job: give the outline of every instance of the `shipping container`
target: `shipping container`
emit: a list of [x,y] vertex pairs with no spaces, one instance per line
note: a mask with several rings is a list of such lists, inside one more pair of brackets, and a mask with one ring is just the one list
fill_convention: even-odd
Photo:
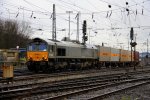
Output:
[[134,51],[132,51],[132,60],[131,57],[131,51],[128,51],[128,57],[127,61],[134,61]]
[[120,51],[119,49],[111,48],[111,56],[110,61],[113,62],[118,62],[119,61]]
[[124,50],[120,49],[120,62],[128,62],[130,60],[129,58],[130,54],[129,56],[129,51],[128,50]]
[[112,48],[108,47],[99,46],[98,49],[98,53],[99,61],[105,61],[110,62],[111,49]]

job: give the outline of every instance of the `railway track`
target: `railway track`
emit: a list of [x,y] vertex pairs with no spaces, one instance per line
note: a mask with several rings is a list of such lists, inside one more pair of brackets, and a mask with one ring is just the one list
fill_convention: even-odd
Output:
[[[99,74],[87,76],[88,71],[82,72],[73,72],[75,73],[69,72],[71,73],[66,72],[59,74],[60,73],[55,73],[51,75],[47,74],[39,74],[27,76],[19,76],[19,77],[14,79],[14,83],[12,84],[4,84],[0,86],[0,99],[25,98],[34,99],[32,98],[45,99],[43,98],[50,99],[56,99],[64,95],[66,98],[67,97],[70,95],[68,93],[73,93],[74,95],[78,92],[83,91],[83,89],[88,89],[96,87],[96,88],[100,86],[109,85],[112,83],[115,84],[117,84],[117,82],[120,82],[133,80],[133,78],[135,78],[136,75],[139,75],[145,73],[149,73],[149,70],[145,70],[147,71],[132,72],[126,73],[116,73],[105,75],[101,75]],[[95,72],[99,73],[101,71],[91,71],[90,74],[95,74]],[[74,76],[79,75],[80,77],[72,78],[71,75]],[[62,79],[59,77],[69,77],[69,78],[62,78]],[[81,73],[85,77],[82,77]],[[58,91],[63,91],[59,93],[58,92]],[[28,81],[29,82],[24,82],[24,81]],[[68,94],[68,96],[65,96],[67,94]],[[134,77],[132,78],[133,75]]]
[[[59,99],[57,100],[68,97],[71,95],[76,95],[80,93],[84,93],[95,89],[104,89],[107,87],[119,85],[119,84],[132,83],[136,81],[138,82],[139,80],[141,81],[145,81],[146,79],[147,78],[134,79],[126,75],[122,74],[118,75],[114,75],[100,76],[88,77],[76,79],[69,80],[57,82],[57,83],[46,82],[40,83],[28,84],[12,86],[5,87],[1,88],[0,97],[1,99],[18,98],[24,98],[28,97],[28,99],[33,99],[34,97],[38,97],[38,99],[42,99],[44,98],[49,99]],[[47,95],[45,97],[45,94],[49,94]],[[59,94],[58,91],[61,91]],[[48,97],[50,97],[51,98],[46,98]],[[148,77],[147,79],[149,79]],[[42,98],[40,97],[44,97]]]
[[[97,71],[95,70],[92,70],[88,71],[83,71],[85,72],[81,71],[77,71],[65,72],[56,73],[46,74],[41,73],[37,74],[34,73],[30,74],[32,73],[26,74],[23,73],[23,75],[19,75],[14,77],[12,83],[14,82],[18,82],[32,80],[40,79],[52,77],[56,77],[65,76],[72,75],[85,74],[89,72],[91,73],[95,73]],[[0,84],[5,83],[7,83],[7,80],[5,79],[0,78]]]
[[33,84],[48,83],[52,83],[62,81],[74,79],[78,79],[82,78],[80,79],[87,77],[85,78],[93,77],[97,77],[95,76],[101,77],[99,76],[104,77],[109,77],[111,75],[116,76],[120,76],[121,74],[124,75],[124,74],[128,75],[132,75],[136,73],[137,74],[148,73],[150,72],[149,70],[145,71],[131,72],[130,72],[127,74],[123,72],[117,73],[108,74],[108,73],[103,75],[103,73],[102,75],[99,71],[95,71],[95,70],[90,72],[88,71],[82,72],[78,72],[70,73],[72,72],[67,73],[69,72],[60,73],[56,73],[49,75],[51,74],[38,74],[27,76],[23,76],[15,77],[10,84],[6,84],[7,81],[6,80],[2,81],[0,81],[0,87],[18,86],[19,85]]
[[[96,76],[107,77],[111,75],[109,74],[100,75],[102,74],[98,72],[100,71],[94,71],[96,70],[89,72],[88,71],[82,72],[78,72],[70,73],[72,72],[68,73],[69,72],[62,73],[58,74],[60,73],[50,74],[52,75],[46,74],[37,74],[28,76],[24,76],[16,77],[11,81],[14,81],[10,84],[2,84],[8,81],[6,80],[3,81],[2,79],[0,82],[1,87],[3,87],[8,86],[6,87],[12,86],[16,86],[22,84],[20,85],[29,84],[33,84],[50,82],[54,83],[53,82],[59,81],[63,80],[62,81],[70,79],[79,78],[90,77],[94,76],[95,78]],[[132,72],[128,73],[129,76],[129,74],[131,75],[136,73],[137,74],[144,73],[142,72],[149,73],[149,70],[146,71]],[[114,76],[120,75],[120,73],[113,73],[115,74],[111,74]],[[123,75],[125,74],[121,72]]]
[[[20,76],[16,76],[13,78],[14,79],[10,81],[10,84],[14,82],[16,84],[18,82],[24,83],[28,83],[29,80],[36,80],[34,81],[38,80],[37,81],[41,79],[43,80],[44,78],[45,80],[51,77],[58,77],[65,76],[78,75],[82,75],[84,77],[91,75],[90,74],[92,75],[97,73],[98,74],[102,73],[111,74],[119,71],[119,69],[121,73],[126,73],[124,69],[122,68],[118,69],[114,69],[110,70],[108,69],[107,71],[106,69],[100,70],[96,71],[98,70],[92,70],[88,71],[90,70],[78,71],[64,72],[57,73],[47,74],[41,74],[43,73],[39,74],[35,74],[31,73],[33,74],[30,73],[26,75],[27,74],[24,74]],[[4,83],[8,83],[9,80],[4,79],[0,78],[0,85]],[[147,70],[144,72],[148,71],[150,70]],[[145,70],[140,71],[142,72]],[[138,72],[140,72],[139,70]],[[109,72],[111,73],[108,73]]]
[[[107,74],[108,70],[104,69],[102,70],[89,70],[79,71],[63,72],[58,73],[46,74],[38,73],[40,74],[35,74],[31,73],[33,74],[30,73],[26,75],[27,74],[20,75],[15,77],[11,80],[7,80],[7,79],[0,78],[0,85],[5,84],[9,84],[7,83],[11,84],[15,83],[14,84],[20,83],[19,84],[21,83],[22,84],[27,84],[33,81],[30,80],[34,80],[34,82],[37,81],[41,80],[42,81],[48,81],[50,77],[52,81],[53,80],[52,78],[56,79],[56,77],[58,77],[73,76],[74,74],[75,78],[90,76],[89,75],[91,74],[92,75],[96,73],[98,74],[104,72],[102,73],[106,72]],[[114,70],[110,70],[116,72],[120,69],[112,69]],[[62,79],[60,78],[57,80],[54,81],[59,81]]]
[[70,91],[64,92],[59,95],[53,96],[53,97],[51,96],[47,98],[43,99],[46,100],[62,100],[66,99],[71,100],[75,100],[79,99],[86,100],[100,100],[111,96],[119,92],[121,92],[131,89],[135,88],[139,86],[149,84],[150,82],[150,78],[142,78],[140,79],[126,80],[119,82],[114,82],[100,85],[82,89],[74,91]]
[[[103,68],[99,70],[97,70],[93,69],[95,70],[91,69],[90,71],[86,70],[78,71],[68,71],[70,70],[63,72],[58,72],[60,71],[56,72],[58,71],[51,73],[49,73],[53,76],[54,75],[57,75],[61,73],[62,74],[72,74],[70,73],[74,74],[79,73],[83,73],[94,72],[92,73],[97,72],[106,72],[111,71],[109,72],[114,71],[126,70],[124,69],[126,68],[117,68],[111,69]],[[36,73],[28,71],[28,69],[26,68],[22,68],[24,69],[15,69],[14,72],[14,76],[17,77],[23,77],[34,76],[37,77],[35,76],[39,74]],[[2,73],[2,70],[0,70],[0,83],[2,79],[2,75],[1,77]],[[130,67],[129,70],[131,69],[132,71],[133,67]],[[39,73],[41,75],[45,73]],[[140,69],[142,68],[137,68]],[[49,74],[45,74],[48,75],[49,75]]]
[[[57,82],[57,83],[61,83],[72,82],[72,83],[77,82],[81,80],[86,80],[84,81],[93,80],[99,79],[100,81],[100,79],[103,80],[106,78],[115,78],[115,76],[118,80],[120,77],[124,77],[124,74],[113,74],[111,75],[106,75],[89,77],[77,78],[73,79],[73,78],[67,80],[63,80],[57,81]],[[52,82],[53,81],[41,81],[43,82],[38,81],[37,82],[33,82],[26,84],[21,83],[23,84],[7,84],[0,87],[0,91],[6,90],[10,90],[12,88],[19,87],[23,86],[21,87],[26,87],[28,85],[40,84],[49,83],[47,84],[51,83],[52,84],[56,82],[56,81]],[[56,78],[60,77],[61,76],[57,76]],[[33,80],[28,79],[31,81]],[[129,75],[128,78],[130,78]],[[51,76],[50,79],[52,78]]]
[[[57,91],[70,90],[76,89],[85,88],[101,85],[103,85],[113,81],[113,82],[118,81],[131,79],[129,77],[119,76],[110,76],[108,77],[96,77],[86,78],[70,80],[60,82],[52,84],[48,83],[49,82],[34,84],[30,84],[14,86],[5,87],[1,88],[1,92],[0,93],[1,97],[0,98],[3,99],[10,98],[14,98],[18,97],[17,98],[21,96],[27,96],[31,95],[30,96],[35,94],[38,95],[47,93],[45,92],[49,92],[53,93]],[[109,79],[104,79],[107,78]],[[7,87],[7,91],[6,89]]]
[[[131,90],[131,89],[137,88],[143,85],[146,85],[150,83],[150,81],[146,81],[146,82],[139,82],[139,83],[137,82],[138,83],[126,84],[127,86],[125,86],[125,84],[123,84],[123,86],[120,85],[119,86],[115,87],[114,88],[112,87],[112,91],[109,91],[110,89],[107,89],[108,91],[104,93],[102,93],[101,95],[97,95],[95,94],[95,96],[88,98],[88,100],[99,100],[100,99],[106,98],[121,92],[120,93],[128,90]],[[116,89],[116,88],[119,88],[119,89]],[[106,88],[105,91],[106,91]],[[120,87],[120,88],[119,87]],[[99,92],[99,91],[98,91]]]

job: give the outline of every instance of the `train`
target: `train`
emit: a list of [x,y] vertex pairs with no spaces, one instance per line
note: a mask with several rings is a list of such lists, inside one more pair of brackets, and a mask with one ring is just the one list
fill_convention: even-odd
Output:
[[28,43],[27,48],[27,66],[30,71],[39,72],[52,72],[56,70],[63,70],[70,69],[74,70],[87,69],[96,68],[100,69],[103,67],[107,67],[105,68],[112,67],[122,67],[127,66],[138,65],[139,63],[139,52],[137,51],[132,52],[128,50],[119,49],[115,48],[102,46],[98,45],[84,44],[73,41],[68,41],[65,39],[60,41],[56,40],[41,38],[38,37],[34,38]]

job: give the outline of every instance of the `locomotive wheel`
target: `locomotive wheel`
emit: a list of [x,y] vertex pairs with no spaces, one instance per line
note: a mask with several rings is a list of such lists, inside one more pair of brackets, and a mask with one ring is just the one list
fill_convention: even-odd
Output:
[[34,69],[35,73],[38,73],[40,71],[40,67],[41,66],[35,65],[35,71]]
[[42,72],[45,73],[49,73],[49,70],[47,66],[44,66],[44,68],[42,68]]
[[27,66],[29,71],[33,71],[33,69],[31,65],[29,65]]

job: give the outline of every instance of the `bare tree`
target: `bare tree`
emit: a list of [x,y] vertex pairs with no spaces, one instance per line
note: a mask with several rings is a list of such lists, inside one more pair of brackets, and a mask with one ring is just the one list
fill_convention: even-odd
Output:
[[0,48],[7,49],[11,48],[15,48],[17,46],[22,47],[26,47],[27,42],[30,40],[29,38],[31,31],[29,24],[24,22],[20,23],[19,23],[16,21],[11,20],[7,20],[5,21],[0,19]]

